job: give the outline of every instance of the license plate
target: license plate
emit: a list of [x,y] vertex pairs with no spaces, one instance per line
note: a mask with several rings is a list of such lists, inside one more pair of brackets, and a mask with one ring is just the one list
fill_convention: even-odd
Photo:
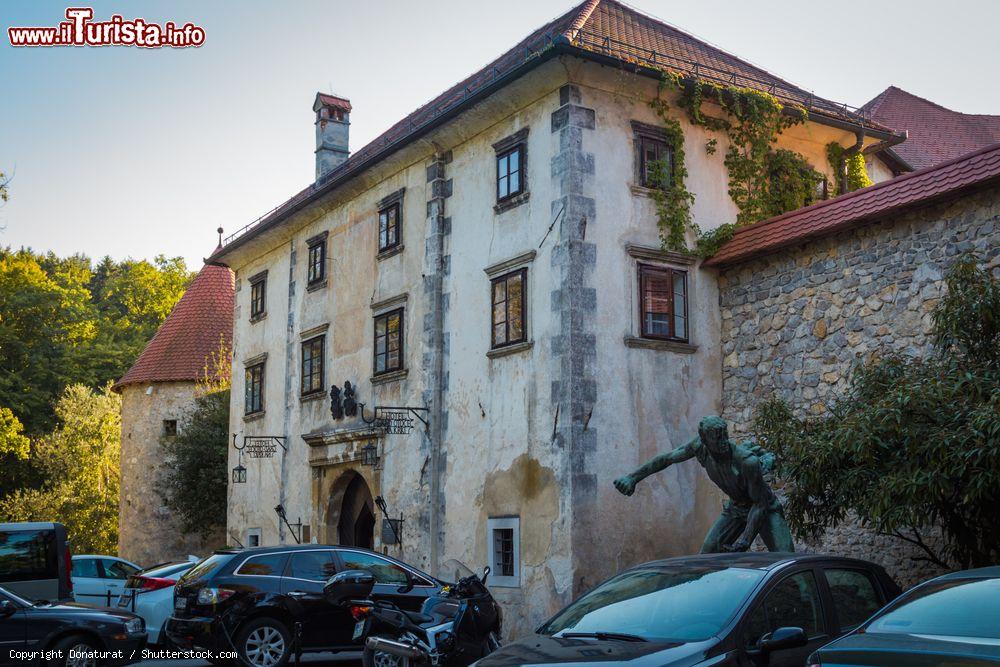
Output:
[[356,641],[362,637],[366,632],[367,623],[367,619],[356,622],[353,634],[352,641]]
[[132,593],[128,591],[124,591],[120,596],[117,603],[119,607],[126,607],[130,606],[132,599]]
[[184,610],[187,606],[187,598],[175,598],[175,609],[180,610]]

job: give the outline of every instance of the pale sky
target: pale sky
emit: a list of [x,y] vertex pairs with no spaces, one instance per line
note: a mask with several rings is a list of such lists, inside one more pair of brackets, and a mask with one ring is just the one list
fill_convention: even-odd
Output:
[[[467,0],[398,0],[267,2],[258,0],[153,2],[145,0],[69,4],[94,7],[96,21],[117,13],[156,22],[195,23],[206,29],[206,45],[195,49],[81,48],[11,49],[5,32],[8,26],[51,26],[61,21],[67,4],[40,0],[0,0],[0,170],[13,174],[10,202],[0,208],[0,245],[113,257],[185,256],[192,269],[215,247],[217,226],[231,233],[282,202],[314,179],[313,99],[316,91],[335,92],[352,100],[351,149],[356,150],[400,118],[501,53],[533,30],[576,4],[568,0],[474,2]],[[995,85],[1000,56],[1000,2],[993,0],[878,0],[824,4],[799,0],[631,0],[630,4],[829,99],[859,106],[891,84],[961,112],[1000,114],[1000,86]]]

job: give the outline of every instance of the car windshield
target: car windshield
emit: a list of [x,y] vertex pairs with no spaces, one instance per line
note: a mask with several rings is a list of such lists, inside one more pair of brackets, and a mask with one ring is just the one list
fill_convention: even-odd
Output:
[[865,630],[869,633],[881,633],[1000,639],[1000,578],[987,579],[969,579],[945,581],[917,589],[899,605],[876,619]]
[[182,576],[181,581],[187,583],[207,578],[213,573],[233,558],[235,554],[229,553],[216,553],[199,562]]
[[591,634],[614,633],[633,636],[652,641],[698,641],[707,639],[721,630],[764,576],[762,571],[739,568],[701,568],[677,567],[640,569],[623,573],[609,580],[570,605],[541,628],[542,634],[563,635],[576,633]]
[[23,606],[30,607],[35,605],[35,602],[26,599],[16,594],[9,590],[4,588],[0,588],[0,596],[5,596],[17,603]]

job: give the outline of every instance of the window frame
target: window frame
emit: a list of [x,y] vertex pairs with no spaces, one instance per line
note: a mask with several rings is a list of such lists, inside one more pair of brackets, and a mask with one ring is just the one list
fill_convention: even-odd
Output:
[[327,233],[322,234],[307,240],[307,286],[314,286],[323,282],[326,278],[326,247]]
[[[689,316],[690,287],[690,275],[688,271],[674,267],[637,262],[637,269],[639,325],[639,336],[644,339],[689,343],[691,338],[691,324]],[[646,273],[666,273],[669,277],[669,323],[670,335],[657,334],[647,331],[645,291]],[[685,325],[685,336],[676,336],[676,320],[674,280],[677,274],[683,276],[684,284],[684,308],[683,317]]]
[[[250,416],[260,414],[265,411],[264,394],[266,369],[265,368],[266,361],[261,361],[245,366],[244,385],[244,393],[245,397],[244,406],[244,416]],[[258,386],[258,404],[256,409],[248,410],[251,405],[252,388],[255,382]],[[259,369],[260,373],[259,380],[252,380],[253,371]]]
[[[300,396],[311,396],[321,392],[325,392],[325,334],[321,334],[310,338],[301,342],[300,347]],[[314,354],[310,358],[311,363],[309,377],[314,377],[317,373],[315,372],[316,360],[318,357],[319,365],[319,387],[306,389],[306,351],[317,343],[319,344],[319,348],[318,355]]]
[[[663,145],[668,155],[669,170],[668,185],[672,185],[674,172],[676,165],[676,147],[665,130],[661,127],[636,121],[631,121],[633,133],[634,155],[634,173],[635,183],[642,188],[649,189],[656,189],[648,183],[648,179],[646,171],[645,146],[648,141]],[[668,188],[659,188],[663,190]]]
[[[373,316],[373,376],[377,377],[405,370],[405,307],[400,307],[378,313]],[[397,314],[399,318],[398,334],[399,342],[398,367],[388,368],[389,348],[388,350],[389,330],[388,323],[390,318]],[[382,353],[385,358],[386,366],[382,370],[378,370],[378,361],[379,357],[378,346],[378,324],[381,319],[386,319],[386,351]]]
[[[494,187],[495,198],[494,213],[501,213],[517,206],[525,201],[529,195],[527,139],[530,127],[524,127],[514,133],[492,144],[495,152],[494,161],[495,168]],[[514,153],[518,153],[518,190],[512,193],[509,188],[510,168],[509,157]],[[507,177],[508,193],[501,196],[500,191],[501,177]],[[500,165],[503,158],[507,158],[507,171],[503,176],[500,172]]]
[[[402,235],[402,200],[396,200],[379,207],[378,213],[378,253],[385,253],[393,250],[397,248],[401,245]],[[390,211],[395,211],[395,240],[389,244],[388,239],[388,224],[386,227],[386,244],[382,243],[383,233],[382,223],[383,219],[383,215],[388,216]]]
[[[520,560],[520,516],[503,516],[501,517],[489,517],[487,523],[487,545],[488,561],[491,568],[490,586],[520,588],[521,565]],[[494,546],[495,532],[501,530],[512,530],[512,551],[513,575],[502,575],[500,565],[497,560]]]
[[266,294],[267,278],[267,271],[254,275],[248,280],[250,287],[250,321],[254,322],[264,318],[267,312]]
[[[489,302],[490,306],[490,327],[489,331],[490,349],[495,350],[527,342],[528,338],[528,309],[527,305],[528,279],[528,267],[524,266],[500,275],[491,277],[490,282]],[[510,338],[509,286],[509,283],[505,287],[505,296],[504,300],[505,308],[505,342],[497,344],[495,336],[495,330],[498,323],[495,321],[496,309],[495,294],[496,284],[502,282],[507,283],[513,276],[521,276],[521,305],[520,309],[521,337],[516,340]]]
[[[740,645],[745,648],[753,648],[747,641],[747,636],[751,629],[753,616],[761,609],[770,595],[774,593],[777,589],[793,577],[804,575],[812,578],[817,605],[817,634],[810,634],[807,630],[807,637],[810,644],[821,640],[826,641],[831,637],[830,612],[827,599],[828,591],[824,589],[826,580],[822,573],[811,567],[798,569],[775,576],[774,580],[766,583],[747,605],[746,610],[739,622],[738,639]],[[765,609],[765,618],[770,621]]]
[[[853,567],[847,564],[832,564],[821,567],[823,583],[829,595],[830,617],[829,621],[832,632],[845,634],[851,632],[859,627],[889,602],[887,594],[883,591],[879,581],[873,572],[859,567]],[[876,609],[859,623],[848,626],[844,625],[829,575],[831,571],[847,572],[861,575],[869,582],[875,595]],[[841,630],[842,626],[847,629]]]

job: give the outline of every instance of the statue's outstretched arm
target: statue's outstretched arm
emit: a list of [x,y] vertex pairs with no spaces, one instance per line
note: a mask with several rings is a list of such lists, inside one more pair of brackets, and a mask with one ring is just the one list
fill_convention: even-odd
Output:
[[647,477],[668,467],[673,464],[687,460],[694,456],[697,437],[671,451],[658,455],[633,472],[618,479],[614,483],[617,490],[625,495],[630,496],[634,491],[636,484]]

